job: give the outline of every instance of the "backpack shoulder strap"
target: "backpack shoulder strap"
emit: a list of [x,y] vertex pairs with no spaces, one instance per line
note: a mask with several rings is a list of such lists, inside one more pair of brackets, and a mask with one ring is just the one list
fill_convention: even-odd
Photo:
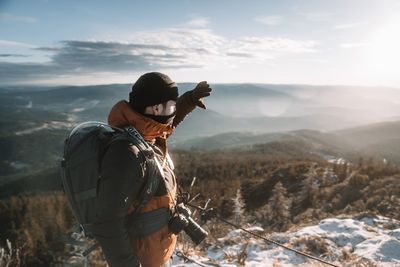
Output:
[[121,128],[112,127],[121,134],[116,135],[110,142],[110,144],[115,141],[120,140],[127,140],[133,143],[133,145],[137,146],[141,152],[151,149],[151,148],[136,129],[134,127],[128,126],[130,127]]
[[[145,184],[142,190],[139,194],[138,199],[138,204],[136,208],[129,216],[131,219],[137,216],[142,208],[144,207],[155,194],[159,184],[159,178],[161,177],[154,172],[156,169],[163,177],[163,171],[161,165],[154,152],[150,145],[146,142],[139,132],[132,126],[128,126],[123,129],[125,131],[121,134],[116,136],[112,141],[113,142],[120,140],[128,140],[139,149],[139,153],[142,155],[142,159],[145,163]],[[154,166],[150,166],[151,163]]]

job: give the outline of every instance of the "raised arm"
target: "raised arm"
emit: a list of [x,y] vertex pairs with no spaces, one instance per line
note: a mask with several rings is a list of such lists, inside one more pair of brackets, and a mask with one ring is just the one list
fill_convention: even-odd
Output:
[[203,82],[198,83],[196,87],[192,90],[188,91],[179,97],[176,104],[176,115],[173,122],[172,126],[175,127],[184,120],[187,115],[194,110],[196,106],[197,106],[206,110],[206,106],[201,98],[209,96],[212,90],[209,85],[206,81],[201,81]]

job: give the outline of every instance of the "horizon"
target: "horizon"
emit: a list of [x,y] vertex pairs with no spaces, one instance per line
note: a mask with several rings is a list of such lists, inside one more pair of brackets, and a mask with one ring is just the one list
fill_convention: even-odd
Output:
[[238,1],[204,1],[200,3],[188,0],[164,2],[160,1],[145,2],[131,1],[120,1],[118,5],[111,5],[106,1],[71,2],[64,0],[53,1],[43,0],[32,2],[24,0],[4,0],[0,4],[0,85],[9,86],[32,85],[45,85],[54,86],[120,84],[132,83],[144,72],[159,71],[167,74],[178,83],[206,81],[219,84],[271,84],[325,86],[359,86],[400,88],[400,76],[397,72],[400,67],[400,19],[397,15],[400,10],[400,2],[396,0],[360,0],[328,2],[291,0],[276,2],[258,0],[248,4]]
[[[260,85],[265,86],[269,85],[276,86],[296,86],[300,87],[303,86],[320,88],[325,87],[333,87],[337,88],[344,87],[351,89],[370,88],[374,88],[391,89],[400,90],[400,84],[399,87],[391,86],[367,85],[360,85],[338,84],[315,84],[279,83],[273,83],[243,82],[207,82],[211,85]],[[6,86],[11,88],[15,87],[22,88],[51,88],[74,87],[85,87],[102,86],[123,85],[127,85],[132,86],[135,82],[126,82],[122,83],[110,83],[88,84],[48,84],[44,83],[42,84],[38,83],[20,84],[0,84],[0,89],[5,89]],[[176,81],[177,84],[196,84],[199,82],[191,81]]]

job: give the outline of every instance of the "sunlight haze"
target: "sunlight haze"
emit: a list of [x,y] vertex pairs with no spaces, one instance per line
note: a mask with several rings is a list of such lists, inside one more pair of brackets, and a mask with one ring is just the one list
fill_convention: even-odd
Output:
[[0,4],[0,84],[73,84],[78,85],[120,83],[131,83],[142,73],[155,70],[167,73],[178,82],[192,82],[207,80],[212,83],[269,83],[292,84],[384,86],[400,87],[400,53],[398,48],[400,44],[400,2],[395,0],[307,1],[217,1],[119,1],[112,4],[107,1],[46,1],[3,0]]

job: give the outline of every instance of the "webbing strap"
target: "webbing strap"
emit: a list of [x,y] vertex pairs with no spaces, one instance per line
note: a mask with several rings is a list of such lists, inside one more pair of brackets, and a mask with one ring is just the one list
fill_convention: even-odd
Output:
[[132,217],[128,216],[126,221],[128,228],[129,233],[133,235],[140,236],[145,236],[153,233],[159,230],[163,227],[168,224],[172,216],[171,211],[166,208],[161,208],[148,212],[142,213],[137,216]]
[[140,201],[135,210],[131,215],[133,217],[137,216],[141,210],[155,194],[159,184],[159,177],[157,174],[155,169],[149,167],[149,161],[153,160],[156,164],[156,168],[159,172],[159,174],[163,175],[163,171],[161,166],[153,150],[150,146],[144,139],[138,131],[134,127],[130,126],[125,128],[125,130],[137,146],[144,157],[147,165],[146,176],[147,177],[146,182],[144,189],[139,195],[139,199]]
[[94,198],[97,196],[97,188],[92,188],[90,189],[76,193],[75,192],[75,197],[76,201],[82,201],[87,199]]
[[[130,216],[134,217],[138,215],[139,215],[140,210],[145,206],[154,195],[158,187],[159,183],[159,178],[156,173],[154,169],[152,171],[154,172],[150,173],[151,169],[152,168],[148,168],[147,171],[147,180],[144,189],[139,195],[140,202],[139,203],[136,207],[136,208]],[[154,157],[157,167],[160,171],[160,165],[156,157]]]
[[134,127],[130,126],[129,126],[124,129],[131,135],[135,137],[135,139],[140,140],[140,143],[144,145],[147,149],[149,146],[142,136]]
[[[114,127],[116,129],[121,132],[126,134],[117,135],[110,143],[120,140],[128,140],[132,142],[139,150],[144,162],[146,163],[144,169],[146,177],[146,181],[143,189],[140,193],[138,197],[139,203],[136,208],[132,214],[132,216],[136,216],[140,211],[148,202],[154,195],[158,187],[159,181],[159,176],[156,170],[158,170],[159,174],[163,175],[163,171],[161,166],[153,150],[150,145],[146,142],[139,132],[132,126],[129,126],[122,129]],[[154,166],[150,166],[148,162],[153,162]]]

